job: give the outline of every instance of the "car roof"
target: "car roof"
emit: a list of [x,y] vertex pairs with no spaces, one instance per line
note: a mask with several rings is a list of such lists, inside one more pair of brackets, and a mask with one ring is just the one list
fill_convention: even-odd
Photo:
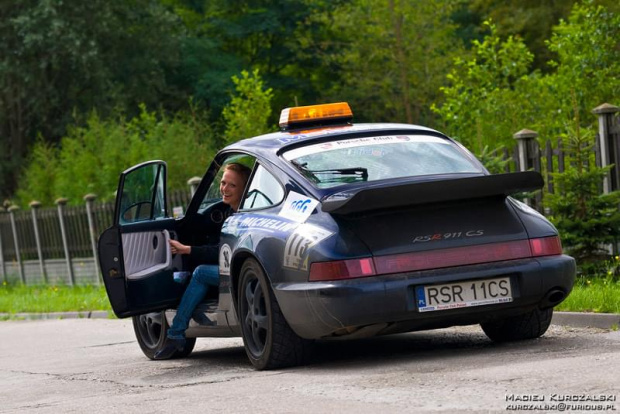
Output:
[[[322,142],[379,134],[426,134],[442,138],[450,142],[454,142],[451,138],[433,129],[418,125],[398,123],[362,123],[358,124],[343,124],[275,132],[241,140],[222,149],[218,154],[237,152],[245,153],[276,165],[282,170],[308,193],[317,199],[321,199],[331,194],[342,191],[342,186],[321,188],[311,185],[293,165],[287,162],[279,155],[286,150]],[[369,183],[348,184],[348,187],[364,186]],[[408,180],[404,178],[397,181]]]
[[239,141],[224,148],[221,152],[237,151],[250,152],[268,159],[272,159],[286,149],[318,142],[329,141],[341,136],[360,135],[375,133],[427,133],[448,139],[444,134],[430,128],[411,124],[389,123],[361,123],[312,128],[299,130],[274,132]]

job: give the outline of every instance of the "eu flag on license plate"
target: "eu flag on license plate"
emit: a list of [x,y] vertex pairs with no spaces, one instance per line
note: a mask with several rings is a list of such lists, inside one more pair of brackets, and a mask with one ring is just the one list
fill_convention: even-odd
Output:
[[417,286],[416,289],[417,307],[419,308],[426,307],[427,305],[424,287],[422,286]]

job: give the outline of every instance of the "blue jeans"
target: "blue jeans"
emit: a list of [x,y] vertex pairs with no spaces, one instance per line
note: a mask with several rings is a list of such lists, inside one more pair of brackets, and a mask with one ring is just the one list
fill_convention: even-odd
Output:
[[167,330],[167,337],[171,339],[185,339],[185,332],[188,327],[193,312],[197,306],[203,299],[207,292],[209,285],[214,286],[219,286],[219,270],[218,265],[199,265],[194,271],[190,282],[184,293],[177,310],[176,316],[174,317],[172,326]]

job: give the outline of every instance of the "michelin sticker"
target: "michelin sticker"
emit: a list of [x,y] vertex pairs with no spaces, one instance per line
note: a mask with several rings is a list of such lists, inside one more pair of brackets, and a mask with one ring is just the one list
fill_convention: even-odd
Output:
[[301,223],[305,222],[312,213],[320,201],[314,199],[292,191],[290,191],[279,214],[282,217]]
[[238,236],[252,230],[259,230],[277,234],[285,234],[299,225],[299,223],[286,220],[274,219],[268,216],[247,214],[240,216],[233,216],[226,221],[222,229],[223,232]]
[[283,267],[292,268],[306,271],[308,267],[308,256],[311,248],[334,233],[319,227],[307,223],[299,225],[296,229],[288,238],[285,246]]
[[219,256],[219,275],[230,275],[230,269],[232,252],[230,246],[227,244],[223,244],[220,249]]

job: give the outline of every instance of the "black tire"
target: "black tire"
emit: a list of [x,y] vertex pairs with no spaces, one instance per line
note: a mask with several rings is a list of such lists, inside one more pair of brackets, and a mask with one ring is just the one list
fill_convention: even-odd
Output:
[[283,315],[262,268],[255,259],[247,259],[241,269],[238,293],[238,312],[244,345],[247,355],[254,367],[258,370],[265,370],[299,365],[305,363],[311,353],[312,347],[312,341],[306,340],[295,334],[286,321]]
[[[144,354],[150,359],[154,359],[154,355],[167,344],[166,332],[169,326],[165,316],[165,311],[157,312],[140,315],[132,317],[134,331],[139,345]],[[195,345],[196,338],[187,338],[185,346],[182,351],[177,351],[172,358],[178,358],[188,356],[192,351]]]
[[550,325],[553,314],[553,308],[549,308],[544,310],[536,309],[524,314],[511,317],[498,321],[481,324],[482,329],[489,338],[496,342],[506,342],[537,338],[543,335],[547,330]]

